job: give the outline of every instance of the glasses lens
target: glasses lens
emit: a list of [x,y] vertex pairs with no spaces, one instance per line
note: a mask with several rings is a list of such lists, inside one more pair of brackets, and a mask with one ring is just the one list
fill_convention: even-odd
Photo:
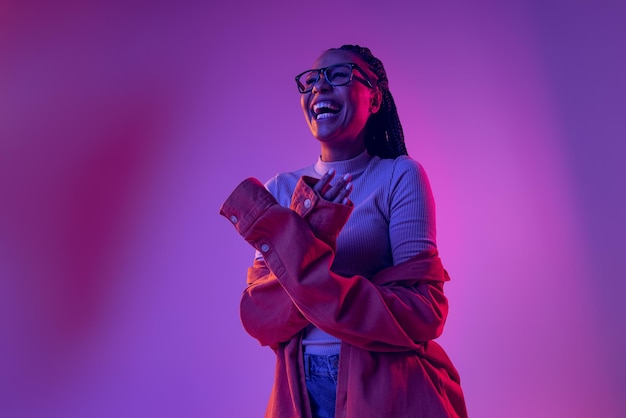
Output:
[[352,70],[352,66],[345,64],[340,64],[334,66],[328,67],[326,71],[325,76],[327,80],[331,85],[338,86],[344,85],[348,84],[351,80]]
[[318,79],[319,71],[315,70],[310,70],[300,75],[298,79],[298,87],[300,92],[307,92],[311,90]]
[[[340,86],[348,84],[352,78],[352,67],[348,64],[340,64],[328,67],[327,67],[324,72],[325,81],[334,86]],[[301,74],[297,80],[298,84],[298,88],[301,93],[310,92],[318,81],[320,74],[320,70],[310,70]]]

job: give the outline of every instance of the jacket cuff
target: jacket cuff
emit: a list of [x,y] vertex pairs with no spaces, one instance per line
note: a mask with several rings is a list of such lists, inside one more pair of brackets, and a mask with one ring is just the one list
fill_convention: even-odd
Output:
[[248,178],[239,184],[229,196],[220,208],[220,214],[230,220],[240,234],[245,237],[248,230],[263,213],[272,206],[278,204],[275,199],[264,186],[261,182],[254,178]]
[[307,176],[303,176],[298,181],[293,193],[290,208],[300,215],[304,219],[308,222],[313,232],[317,237],[333,247],[339,233],[347,221],[353,209],[353,205],[350,201],[346,204],[333,203],[326,200],[313,190],[314,185],[320,180]]

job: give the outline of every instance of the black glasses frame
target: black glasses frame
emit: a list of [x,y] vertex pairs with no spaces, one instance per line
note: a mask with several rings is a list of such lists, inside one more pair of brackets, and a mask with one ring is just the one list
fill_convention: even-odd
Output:
[[[374,88],[367,75],[356,63],[345,62],[347,63],[341,63],[318,69],[313,69],[305,71],[295,76],[295,80],[297,84],[299,92],[303,94],[311,91],[320,78],[322,74],[327,83],[333,86],[341,86],[349,84],[353,78],[370,88]],[[350,77],[346,82],[338,83],[333,83],[327,76],[327,71],[338,66],[351,66]],[[314,72],[317,71],[317,75],[315,79],[308,87],[302,83],[301,84],[300,78],[304,75],[310,72]],[[364,77],[355,76],[354,70],[356,70]]]

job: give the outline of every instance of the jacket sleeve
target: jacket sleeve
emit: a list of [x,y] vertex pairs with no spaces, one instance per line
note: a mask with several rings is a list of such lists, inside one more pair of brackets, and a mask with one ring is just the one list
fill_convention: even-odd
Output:
[[[239,185],[223,205],[221,213],[226,217],[238,210],[246,214],[245,219],[235,224],[239,233],[263,254],[267,266],[302,316],[319,328],[355,346],[374,351],[404,351],[418,348],[421,342],[433,339],[440,335],[447,313],[447,302],[442,291],[442,282],[446,280],[447,276],[435,251],[425,252],[404,263],[385,270],[370,280],[362,276],[343,277],[329,270],[335,255],[333,248],[315,235],[306,220],[293,210],[279,206],[272,197],[258,181],[249,179]],[[264,203],[252,205],[246,205],[247,198]]]
[[[253,266],[248,269],[247,286],[243,293],[240,304],[240,315],[243,325],[247,332],[262,344],[275,348],[282,342],[286,342],[311,323],[299,311],[274,274],[268,268],[265,261],[261,258],[254,260]],[[294,211],[307,220],[312,230],[327,243],[333,246],[340,228],[347,221],[352,209],[352,205],[339,205],[325,201],[311,189],[317,180],[312,178],[302,178],[295,188],[291,206]],[[235,194],[222,208],[221,213],[232,221],[235,227],[245,229],[255,216],[276,203],[275,199],[263,190],[255,180],[250,179],[242,184],[239,193]]]
[[340,231],[347,221],[354,207],[351,201],[346,204],[338,204],[327,201],[317,194],[313,189],[318,179],[306,176],[300,178],[295,187],[291,200],[290,208],[303,218],[308,224],[315,236],[327,244],[334,250],[336,249],[336,240]]
[[307,326],[309,322],[296,307],[274,274],[267,267],[263,259],[254,261],[253,266],[248,269],[247,281],[248,285],[243,293],[240,304],[240,316],[244,327],[248,333],[262,344],[276,349],[279,343],[289,340]]

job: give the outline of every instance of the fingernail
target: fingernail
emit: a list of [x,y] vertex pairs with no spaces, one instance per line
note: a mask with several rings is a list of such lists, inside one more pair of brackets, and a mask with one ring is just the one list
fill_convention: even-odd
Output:
[[333,175],[335,173],[335,169],[333,168],[332,168],[326,173],[329,175]]
[[352,183],[348,183],[345,188],[348,191],[352,189],[353,185]]
[[344,198],[342,202],[342,204],[346,205],[348,202],[348,198]]
[[349,173],[347,175],[346,173],[343,177],[343,180],[346,181],[350,180],[351,176]]

